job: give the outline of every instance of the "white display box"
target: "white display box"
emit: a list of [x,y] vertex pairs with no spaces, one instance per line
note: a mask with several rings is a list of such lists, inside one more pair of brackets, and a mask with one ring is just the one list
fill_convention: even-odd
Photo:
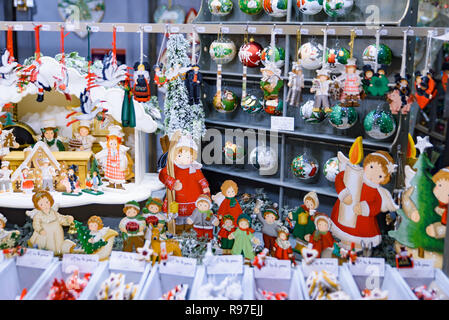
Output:
[[[385,263],[383,272],[380,270],[379,276],[375,275],[352,275],[353,279],[354,279],[358,289],[357,292],[357,299],[362,299],[361,292],[368,287],[378,287],[382,290],[388,290],[388,300],[412,300],[416,298],[404,280],[397,271],[397,270],[386,264]],[[346,262],[342,267],[350,274],[349,266]]]
[[[27,289],[28,292],[25,299],[33,289],[45,272],[47,268],[21,266],[16,264],[16,258],[12,259],[8,259],[0,264],[0,300],[14,300],[21,295],[23,289]],[[54,257],[47,269],[51,268],[57,262],[57,258]]]
[[190,295],[189,300],[200,300],[199,291],[202,286],[208,283],[209,281],[218,286],[227,276],[235,276],[238,282],[240,282],[242,286],[243,294],[242,300],[254,300],[254,285],[253,270],[248,266],[244,266],[241,273],[237,274],[224,274],[207,274],[207,268],[203,265],[197,267],[197,272],[193,284],[192,290]]
[[[26,295],[25,300],[46,300],[49,292],[52,286],[54,279],[63,279],[64,281],[69,277],[71,273],[64,272],[62,267],[62,263],[63,262],[59,261],[49,267],[41,277],[31,291]],[[98,281],[100,276],[104,273],[108,265],[107,261],[99,262],[96,268],[91,272],[92,274],[88,283],[88,284],[84,290],[91,290],[90,288],[95,286]],[[80,272],[80,277],[83,277],[85,273]]]
[[[305,300],[304,294],[301,288],[301,282],[299,277],[302,276],[302,272],[297,270],[301,268],[298,266],[291,269],[290,278],[286,279],[269,278],[261,277],[254,277],[254,283],[253,285],[254,289],[254,293],[259,289],[269,291],[276,293],[280,292],[284,292],[288,294],[288,300]],[[254,275],[255,269],[252,272]]]
[[138,284],[138,289],[134,299],[135,299],[139,296],[150,273],[152,264],[148,263],[145,268],[142,272],[133,271],[121,269],[111,269],[109,263],[108,264],[107,268],[102,269],[99,274],[96,281],[88,288],[86,287],[81,295],[78,300],[97,300],[96,295],[100,289],[103,282],[113,273],[122,273],[125,277],[125,283],[131,283]]
[[[334,273],[337,277],[338,282],[340,285],[342,290],[349,295],[352,300],[360,298],[360,294],[358,293],[358,289],[354,280],[347,268],[342,267],[344,266],[332,265],[330,268],[324,267],[321,269],[317,266],[304,268],[304,264],[299,266],[296,271],[299,279],[303,294],[305,300],[311,300],[306,286],[306,280],[308,276],[311,269],[313,269],[318,272],[324,270]],[[337,259],[332,259],[315,259],[316,262],[327,260],[325,261],[333,261],[337,262]]]
[[162,295],[168,292],[178,285],[182,284],[186,284],[189,286],[186,297],[186,300],[188,300],[191,294],[194,281],[196,275],[198,271],[198,267],[191,275],[186,276],[182,275],[168,274],[162,274],[159,272],[160,264],[158,264],[153,266],[148,278],[139,296],[134,300],[157,300],[162,297]]

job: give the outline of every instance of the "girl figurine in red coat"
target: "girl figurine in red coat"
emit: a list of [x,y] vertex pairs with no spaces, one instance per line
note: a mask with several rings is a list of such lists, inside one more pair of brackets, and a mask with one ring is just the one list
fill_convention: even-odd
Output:
[[315,225],[316,229],[311,236],[308,234],[308,241],[313,245],[313,249],[317,250],[318,254],[317,258],[320,258],[323,251],[328,248],[333,249],[334,239],[330,231],[331,226],[331,222],[328,216],[324,214],[316,214],[314,218]]
[[225,180],[221,187],[221,192],[211,198],[220,206],[217,212],[218,217],[221,219],[226,215],[232,215],[235,222],[241,213],[242,215],[242,210],[236,198],[238,190],[238,186],[234,181],[230,180]]
[[[201,170],[202,165],[196,161],[198,152],[198,148],[196,144],[190,136],[181,136],[175,147],[174,156],[174,177],[167,174],[167,166],[162,169],[159,174],[159,180],[170,190],[175,190],[175,197],[174,201],[179,205],[178,210],[178,216],[176,219],[176,225],[177,233],[183,230],[190,230],[192,226],[187,224],[187,218],[191,216],[196,207],[195,202],[201,194],[205,194],[210,195],[209,185]],[[168,203],[166,198],[163,207],[163,211],[167,212]]]
[[289,241],[289,233],[288,229],[284,226],[281,226],[278,230],[278,236],[274,243],[273,251],[274,253],[274,257],[281,260],[292,260],[293,258],[293,251],[291,247],[291,245]]
[[[394,161],[390,155],[384,151],[377,151],[368,155],[363,162],[363,168],[353,163],[340,152],[338,154],[341,172],[336,177],[335,186],[338,194],[338,198],[333,208],[331,216],[332,224],[331,230],[333,235],[341,240],[341,245],[348,251],[353,241],[355,244],[355,249],[359,250],[370,245],[373,247],[379,245],[382,240],[376,216],[381,212],[395,211],[399,208],[394,202],[389,191],[381,187],[381,185],[387,184],[396,168]],[[352,182],[346,186],[345,181]]]

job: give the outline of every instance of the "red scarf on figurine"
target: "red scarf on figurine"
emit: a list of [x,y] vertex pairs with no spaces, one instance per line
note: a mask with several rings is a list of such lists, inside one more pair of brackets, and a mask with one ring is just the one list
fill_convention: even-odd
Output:
[[250,233],[254,233],[255,231],[254,229],[247,227],[249,228],[242,229],[240,226],[239,228],[240,230],[245,231],[246,231],[246,234],[249,235]]

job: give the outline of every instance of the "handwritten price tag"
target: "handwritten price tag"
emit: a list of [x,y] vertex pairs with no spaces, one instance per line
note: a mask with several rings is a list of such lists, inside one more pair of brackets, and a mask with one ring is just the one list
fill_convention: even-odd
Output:
[[356,35],[361,36],[363,35],[363,30],[361,29],[356,29],[355,31]]
[[176,26],[172,26],[170,29],[170,32],[173,33],[179,33],[180,29],[180,28]]
[[304,276],[306,277],[313,271],[319,272],[323,270],[325,270],[338,276],[338,260],[334,258],[319,258],[314,260],[311,264],[306,264],[304,260],[302,261],[302,265]]
[[99,256],[95,254],[96,255],[80,254],[64,254],[62,261],[62,270],[67,273],[67,272],[71,272],[72,267],[75,266],[78,268],[81,273],[93,273],[97,267],[99,262]]
[[117,251],[112,251],[110,256],[109,265],[110,269],[129,270],[127,271],[143,272],[145,268],[145,260],[139,260],[139,257],[137,253]]
[[35,268],[44,269],[48,267],[51,263],[54,256],[54,254],[52,251],[33,249],[27,249],[25,254],[23,256],[17,257],[16,263],[18,266],[31,267]]
[[411,278],[434,278],[435,274],[433,273],[435,272],[434,267],[434,261],[429,259],[414,259],[414,267],[412,268],[403,268],[397,269],[399,273],[400,273],[402,277]]
[[254,34],[257,33],[257,28],[255,27],[248,27],[248,33]]
[[305,28],[301,28],[300,31],[302,35],[308,35],[309,33],[309,29]]
[[348,264],[350,272],[355,276],[368,276],[372,274],[373,265],[374,266],[379,269],[379,271],[375,273],[382,277],[384,276],[385,266],[385,260],[382,258],[376,258],[358,257],[355,262],[355,264],[349,263]]
[[152,26],[144,26],[143,28],[144,32],[152,32],[153,28],[152,30]]
[[274,28],[274,33],[277,34],[283,34],[283,29],[281,28],[276,28],[275,30]]
[[283,130],[284,131],[294,131],[294,117],[293,117],[271,116],[271,130],[275,130],[279,131]]
[[125,27],[123,26],[116,26],[116,31],[119,32],[125,32]]
[[257,268],[254,268],[254,274],[255,278],[283,279],[291,279],[291,261],[287,260],[280,260],[269,257],[267,257],[265,261],[265,265],[261,269]]
[[335,35],[336,32],[335,29],[328,29],[327,32],[329,35]]
[[231,255],[227,256],[215,256],[213,260],[207,266],[207,274],[239,274],[243,273],[243,256],[239,255]]
[[15,24],[13,28],[15,31],[20,31],[24,30],[24,29],[23,25],[19,24]]
[[204,26],[198,26],[197,28],[196,26],[196,31],[199,33],[205,33],[206,30]]
[[174,275],[192,277],[195,275],[196,265],[196,259],[174,256],[169,256],[165,264],[160,262],[159,267],[159,272],[162,274],[170,274]]
[[77,26],[74,24],[70,23],[66,23],[65,26],[65,30],[68,31],[73,31],[77,29]]
[[230,29],[229,31],[229,27],[221,27],[222,34],[223,33],[229,33]]
[[92,32],[99,32],[100,30],[101,29],[97,26],[91,26],[90,28]]
[[41,28],[42,31],[50,31],[51,28],[50,25],[47,24],[43,24]]

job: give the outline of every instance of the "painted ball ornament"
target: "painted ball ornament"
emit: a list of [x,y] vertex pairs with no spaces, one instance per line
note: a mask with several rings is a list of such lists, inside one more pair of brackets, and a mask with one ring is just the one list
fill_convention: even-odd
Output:
[[246,112],[250,114],[254,114],[259,112],[263,109],[263,105],[261,101],[254,95],[248,95],[244,98],[242,98],[241,103],[241,108]]
[[232,61],[234,58],[236,54],[236,47],[233,41],[228,39],[219,39],[221,40],[216,40],[211,43],[209,52],[212,59],[213,60],[218,64],[226,64]]
[[323,167],[323,173],[326,179],[331,182],[335,182],[336,177],[339,172],[340,172],[339,167],[339,161],[337,157],[332,157],[326,161]]
[[354,2],[353,0],[324,0],[323,3],[323,9],[325,13],[329,16],[333,18],[346,16],[352,9]]
[[212,15],[219,16],[225,16],[231,13],[231,12],[233,8],[233,1],[231,0],[208,0],[208,8]]
[[249,156],[249,162],[254,168],[258,170],[262,169],[263,170],[268,170],[277,168],[278,158],[276,153],[273,148],[263,145],[257,147],[252,150]]
[[286,16],[287,12],[288,0],[264,0],[263,3],[263,8],[266,13],[271,16],[275,18],[281,18]]
[[350,128],[357,122],[358,118],[358,114],[354,107],[343,107],[339,104],[335,104],[331,109],[331,111],[328,115],[329,123],[334,127],[338,129],[346,129]]
[[319,13],[323,8],[323,0],[297,0],[297,7],[299,8],[300,12],[306,15],[314,15]]
[[213,103],[212,103],[215,109],[219,112],[224,113],[228,113],[232,112],[237,108],[238,104],[238,100],[237,96],[231,91],[229,90],[225,90],[220,93],[219,92],[214,96]]
[[263,9],[263,0],[239,0],[239,4],[240,10],[246,14],[251,15],[256,15],[260,13]]
[[322,64],[322,58],[323,50],[321,45],[319,44],[315,44],[311,42],[307,42],[301,46],[299,50],[299,54],[301,61],[301,66],[306,69],[310,70],[314,70],[320,68]]
[[291,165],[291,169],[294,176],[298,178],[303,180],[307,180],[311,179],[317,175],[319,169],[319,165],[317,160],[310,156],[305,153],[295,157],[292,161]]
[[225,158],[229,161],[234,161],[243,159],[245,155],[245,150],[243,146],[228,141],[225,143],[224,152]]
[[320,123],[326,118],[326,114],[320,107],[320,111],[318,112],[313,111],[314,107],[314,102],[313,100],[309,100],[300,107],[300,114],[303,119],[308,123],[312,123],[315,124]]
[[[284,66],[285,60],[285,49],[281,47],[275,47],[275,50],[272,50],[271,46],[267,46],[269,47],[264,48],[261,54],[261,60],[264,65],[267,61],[273,61],[273,57],[275,63],[278,68],[282,68]],[[274,53],[274,58],[273,56]]]
[[261,64],[261,59],[263,48],[260,44],[254,41],[254,39],[249,39],[251,40],[247,43],[242,45],[240,48],[238,55],[240,62],[244,65],[251,68],[259,67]]
[[341,64],[346,65],[350,56],[350,51],[347,49],[343,47],[339,49],[337,53],[337,61]]
[[395,133],[396,129],[396,122],[394,117],[388,109],[378,108],[377,109],[370,111],[366,116],[363,123],[364,129],[368,136],[374,139],[379,140],[385,139],[391,137]]
[[392,51],[388,46],[384,44],[380,44],[379,46],[379,50],[376,49],[376,45],[372,44],[365,48],[363,52],[362,58],[364,63],[373,65],[375,63],[376,55],[377,52],[378,56],[378,65],[384,65],[388,66],[391,65],[393,56]]

